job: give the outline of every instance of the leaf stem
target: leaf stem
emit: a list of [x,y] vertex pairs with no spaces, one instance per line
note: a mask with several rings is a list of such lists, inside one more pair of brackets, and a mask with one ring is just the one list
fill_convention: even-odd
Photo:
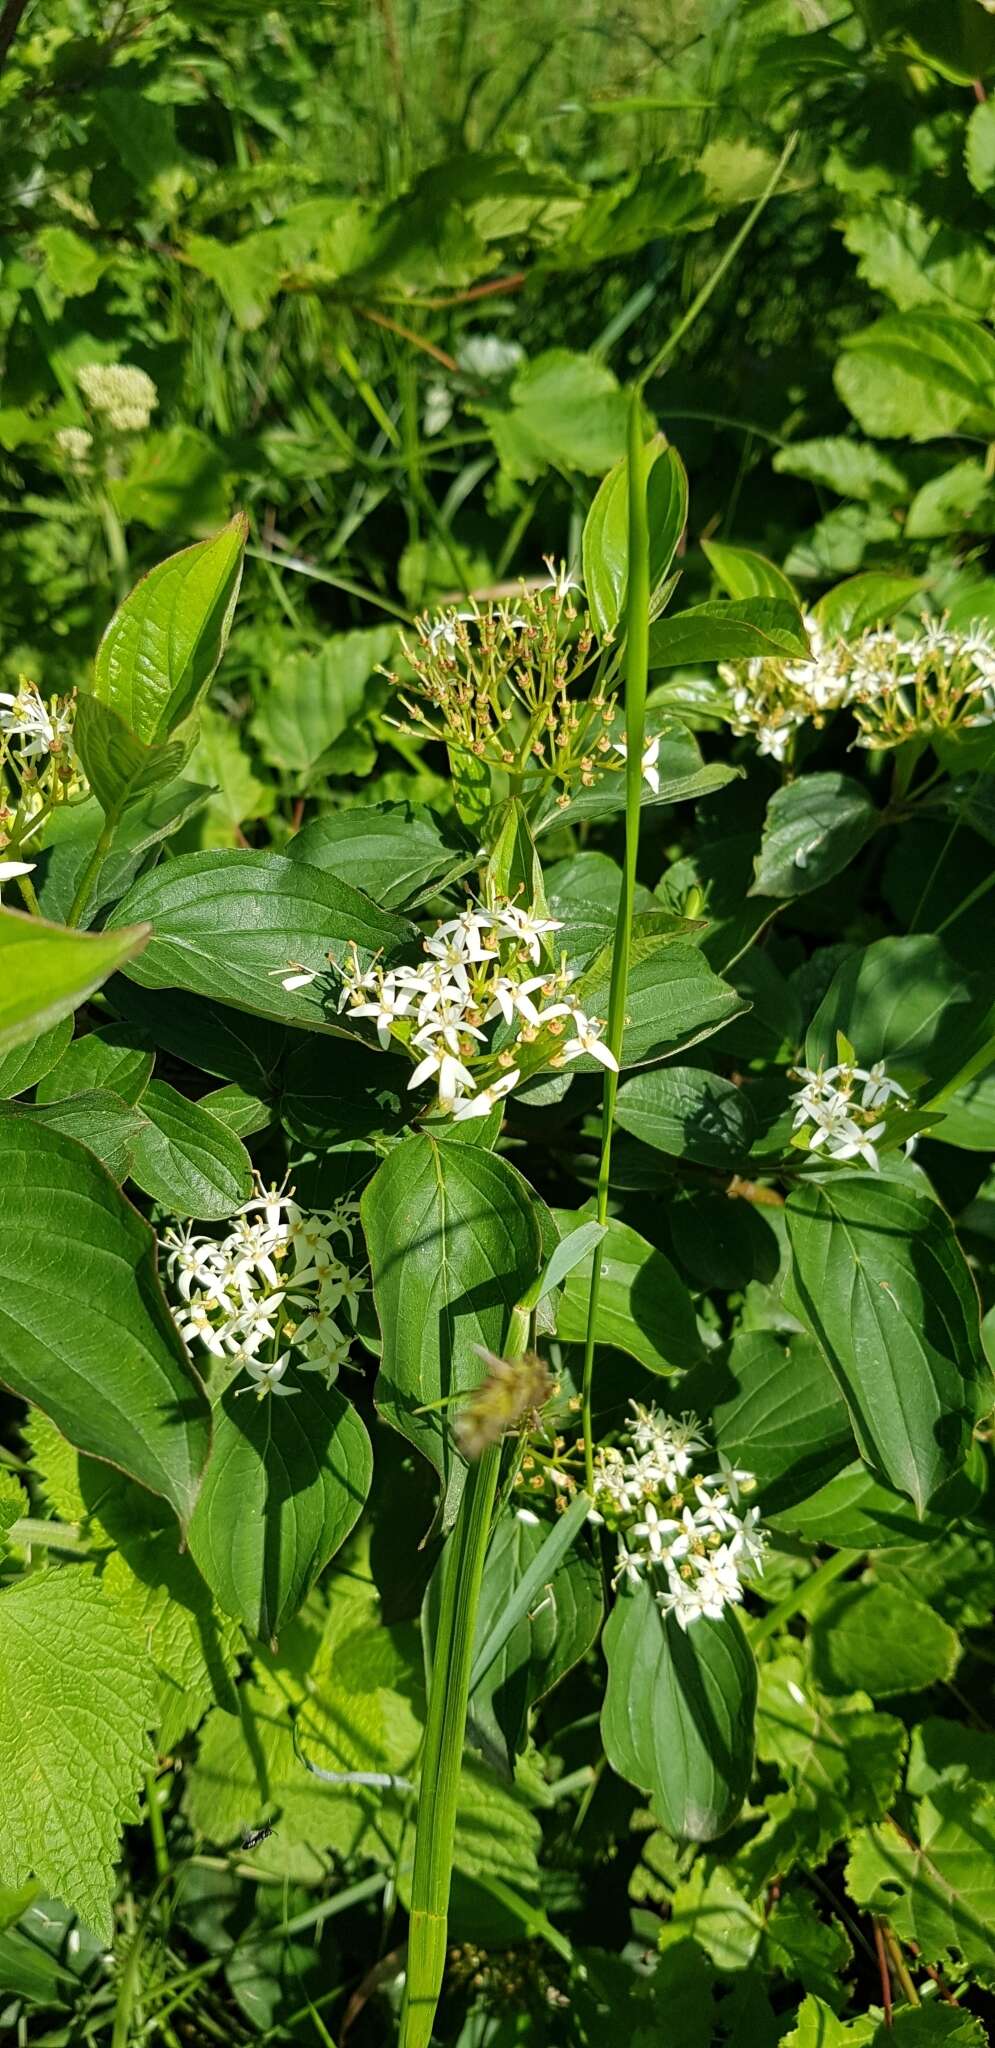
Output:
[[859,1561],[859,1552],[840,1550],[823,1562],[789,1594],[759,1619],[749,1624],[749,1639],[752,1647],[766,1639],[795,1615],[805,1613],[817,1603],[822,1591]]
[[[624,867],[616,921],[610,989],[607,1043],[616,1061],[620,1062],[625,1021],[640,822],[642,770],[649,649],[650,570],[646,483],[646,462],[638,392],[631,399],[628,427],[628,569],[625,662],[626,810]],[[601,1279],[601,1260],[596,1248],[592,1264],[583,1367],[582,1410],[586,1492],[594,1494],[592,1401],[596,1322]],[[618,1084],[618,1069],[605,1071],[596,1210],[598,1224],[607,1224],[613,1126]]]
[[90,900],[104,862],[111,847],[116,824],[116,819],[107,817],[76,890],[67,921],[68,927],[77,927]]

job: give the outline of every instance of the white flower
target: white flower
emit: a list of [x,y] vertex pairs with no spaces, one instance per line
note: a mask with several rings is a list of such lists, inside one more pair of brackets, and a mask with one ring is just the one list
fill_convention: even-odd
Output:
[[487,1116],[496,1104],[513,1090],[520,1077],[519,1069],[511,1069],[494,1082],[482,1090],[471,1100],[465,1100],[457,1104],[453,1113],[454,1121],[463,1121]]
[[908,1101],[908,1092],[895,1080],[886,1074],[884,1060],[877,1062],[868,1070],[858,1068],[854,1070],[856,1079],[865,1082],[860,1103],[864,1109],[884,1108],[892,1096],[901,1101]]
[[541,918],[513,904],[505,904],[496,912],[493,921],[502,934],[513,939],[525,949],[534,964],[539,965],[543,939],[552,933],[562,929],[562,921],[550,918]]
[[614,1073],[619,1071],[617,1059],[609,1047],[603,1043],[602,1035],[606,1027],[602,1020],[588,1018],[581,1010],[574,1008],[570,1013],[573,1021],[575,1035],[566,1041],[561,1050],[561,1058],[567,1062],[588,1054]]
[[[491,1020],[500,1014],[508,1025],[512,1024],[516,1014],[532,1027],[539,1026],[540,1015],[531,999],[534,992],[546,988],[546,977],[540,975],[519,983],[507,976],[498,976],[490,985],[492,1002],[485,1014],[485,1021]],[[545,1014],[544,1022],[552,1015],[567,1014],[566,1005],[560,1005]]]
[[81,467],[88,459],[93,443],[93,436],[89,431],[81,427],[67,426],[57,431],[54,437],[55,446],[73,467]]
[[16,694],[0,691],[0,731],[20,743],[21,758],[28,761],[60,749],[70,737],[72,726],[72,710],[49,709],[34,683],[22,680]]
[[0,890],[7,881],[32,873],[36,865],[35,863],[16,860],[0,860]]
[[544,557],[545,564],[549,572],[548,579],[538,586],[542,590],[550,590],[555,603],[563,603],[571,590],[582,590],[582,585],[570,576],[566,564],[561,562],[558,567],[552,557]]
[[524,350],[520,343],[492,333],[464,334],[457,347],[457,361],[466,373],[486,381],[502,379],[523,360]]
[[432,1047],[413,1072],[407,1085],[410,1091],[436,1075],[438,1078],[438,1092],[440,1109],[451,1109],[465,1095],[476,1092],[476,1079],[461,1061],[444,1046],[437,1045]]
[[519,1507],[515,1512],[515,1519],[526,1526],[539,1526],[540,1518],[532,1511],[524,1507]]
[[886,1125],[884,1121],[879,1121],[866,1130],[852,1124],[848,1130],[833,1133],[828,1155],[837,1160],[844,1160],[859,1157],[874,1171],[879,1171],[879,1161],[874,1142],[885,1133]]
[[[654,795],[659,795],[660,781],[658,763],[660,743],[659,733],[647,740],[644,745],[641,761],[641,773]],[[628,746],[625,735],[613,743],[614,749],[623,760],[627,760]]]
[[[290,1363],[290,1353],[284,1353],[268,1363],[252,1357],[245,1359],[245,1365],[258,1397],[263,1399],[268,1393],[289,1396],[297,1392],[295,1387],[281,1385]],[[248,1392],[249,1387],[239,1391]]]
[[403,987],[398,988],[389,975],[385,978],[379,994],[373,1001],[353,1005],[351,1015],[357,1018],[368,1017],[375,1020],[378,1039],[382,1048],[388,1049],[393,1023],[409,1014],[411,1006],[411,992]]

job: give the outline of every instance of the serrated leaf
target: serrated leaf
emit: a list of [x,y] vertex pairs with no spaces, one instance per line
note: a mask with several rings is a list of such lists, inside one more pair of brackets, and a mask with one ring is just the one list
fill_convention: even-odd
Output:
[[978,1302],[972,1279],[948,1218],[925,1189],[879,1175],[853,1173],[797,1188],[788,1199],[786,1216],[793,1261],[793,1281],[802,1315],[819,1343],[847,1403],[861,1452],[922,1512],[939,1487],[963,1466],[975,1410],[975,1383],[986,1371],[980,1341]]
[[0,1371],[8,1387],[43,1409],[76,1447],[119,1467],[170,1502],[183,1522],[191,1511],[208,1449],[210,1429],[207,1399],[177,1333],[156,1277],[155,1237],[96,1158],[75,1140],[20,1117],[0,1121],[0,1179],[4,1188],[5,1229],[0,1242],[3,1299],[0,1308]]
[[926,1962],[942,1964],[951,1949],[967,1962],[991,1966],[995,1958],[995,1793],[984,1787],[972,1799],[956,1787],[941,1786],[917,1803],[914,1832],[906,1832],[891,1818],[856,1834],[846,1872],[847,1891],[858,1904],[885,1914],[902,1940],[916,1942]]
[[91,1571],[75,1568],[35,1574],[0,1595],[0,1870],[6,1883],[20,1884],[32,1875],[75,1910],[102,1942],[110,1941],[117,1849],[123,1822],[138,1819],[137,1794],[144,1768],[152,1761],[146,1733],[152,1706],[151,1667],[130,1625],[108,1600]]
[[[330,949],[340,961],[352,939],[366,961],[381,950],[389,956],[418,940],[417,928],[383,910],[348,885],[308,864],[273,853],[228,848],[180,856],[137,882],[113,912],[109,927],[146,917],[154,928],[140,970],[132,976],[143,988],[177,988],[214,999],[262,1017],[319,1031],[337,1031],[336,1004],[326,956]],[[281,975],[298,960],[320,978],[311,986],[291,991],[283,989]]]
[[145,744],[164,740],[196,710],[224,651],[238,593],[248,524],[240,513],[216,537],[175,554],[149,572],[125,600],[109,624],[97,651],[92,688],[94,697],[117,712],[130,732]]
[[756,1730],[758,1757],[777,1765],[800,1806],[816,1815],[831,1838],[856,1822],[875,1821],[889,1809],[898,1789],[906,1740],[903,1724],[888,1714],[873,1711],[868,1696],[858,1693],[839,1700],[827,1700],[820,1692],[794,1647],[760,1667]]
[[150,1720],[160,1754],[168,1754],[215,1701],[234,1713],[238,1706],[233,1682],[244,1640],[237,1625],[219,1614],[190,1556],[178,1552],[174,1533],[156,1532],[127,1537],[127,1553],[114,1549],[103,1568],[101,1583],[106,1595],[130,1626],[134,1640],[144,1645],[154,1673],[154,1697]]
[[820,1608],[813,1621],[811,1633],[812,1668],[822,1689],[830,1695],[864,1690],[876,1699],[921,1690],[952,1678],[961,1651],[958,1636],[925,1602],[907,1593],[900,1602],[889,1587],[863,1584],[839,1589]]
[[66,929],[16,911],[0,907],[0,1054],[36,1038],[70,1014],[111,975],[139,953],[149,938],[149,928],[143,924],[110,932],[86,933]]

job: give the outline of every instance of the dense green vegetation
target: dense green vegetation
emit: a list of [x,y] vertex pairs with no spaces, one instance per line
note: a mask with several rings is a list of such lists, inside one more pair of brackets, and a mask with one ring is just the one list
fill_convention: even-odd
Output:
[[995,1469],[995,871],[995,11],[982,0],[643,0],[304,6],[8,0],[0,17],[0,2029],[31,2048],[227,2043],[678,2048],[981,2048],[995,2036]]

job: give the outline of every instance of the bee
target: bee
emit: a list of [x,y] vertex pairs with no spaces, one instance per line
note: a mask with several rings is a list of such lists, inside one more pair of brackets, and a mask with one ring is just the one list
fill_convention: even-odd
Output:
[[484,1451],[527,1417],[531,1428],[540,1427],[539,1412],[553,1389],[547,1366],[532,1352],[510,1362],[482,1347],[476,1347],[488,1370],[485,1379],[470,1394],[454,1420],[453,1429],[459,1448],[468,1459],[477,1460]]
[[264,1823],[254,1827],[243,1825],[240,1846],[242,1852],[250,1852],[254,1850],[273,1835],[275,1830],[272,1825]]

